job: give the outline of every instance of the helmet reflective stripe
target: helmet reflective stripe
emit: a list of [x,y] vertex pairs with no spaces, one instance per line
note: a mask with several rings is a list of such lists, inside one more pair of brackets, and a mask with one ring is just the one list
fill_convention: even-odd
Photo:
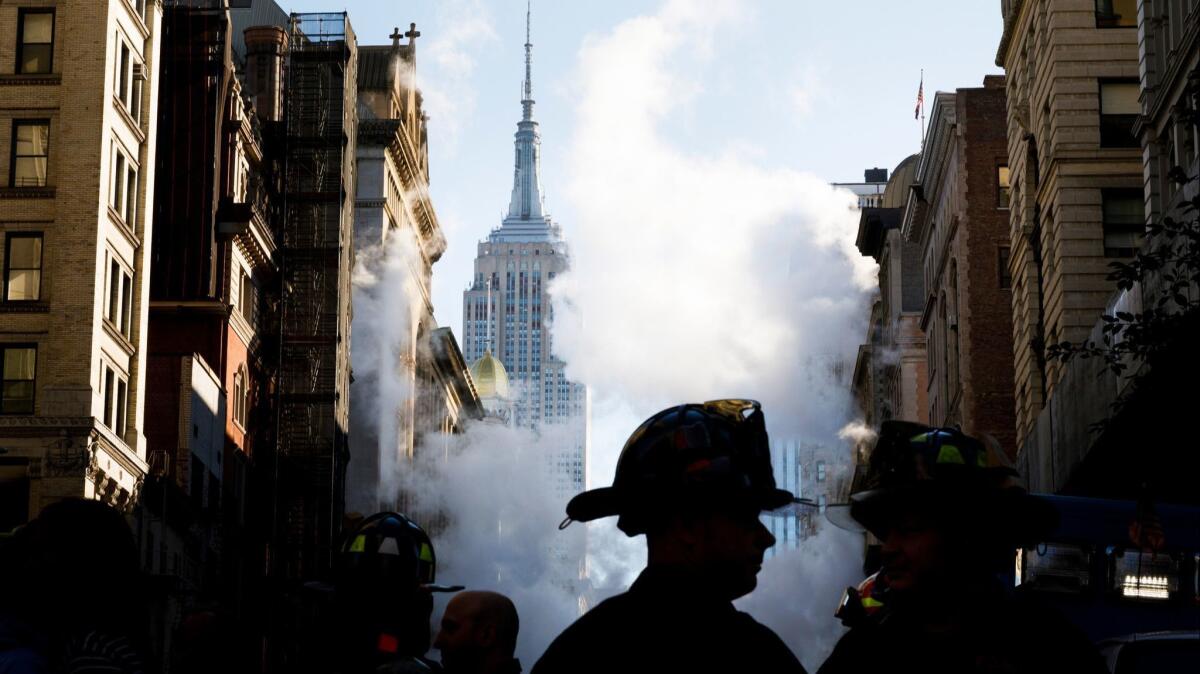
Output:
[[965,464],[962,454],[958,448],[950,445],[944,445],[939,450],[936,462],[938,464]]
[[419,559],[424,562],[433,563],[433,552],[431,546],[427,543],[421,543],[419,554]]
[[884,604],[880,601],[870,596],[862,596],[861,602],[864,608],[881,608]]
[[349,552],[365,552],[366,546],[366,536],[360,534],[355,537],[349,549]]

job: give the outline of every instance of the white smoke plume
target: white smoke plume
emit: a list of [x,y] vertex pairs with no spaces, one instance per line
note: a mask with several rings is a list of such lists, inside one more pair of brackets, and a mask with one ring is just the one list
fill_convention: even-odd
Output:
[[[370,514],[383,504],[394,503],[397,495],[395,478],[400,472],[400,449],[404,443],[405,424],[402,413],[413,396],[414,381],[409,356],[414,349],[421,295],[412,271],[419,254],[410,231],[402,229],[392,233],[385,243],[368,243],[358,248],[353,273],[353,314],[351,348],[352,370],[355,380],[351,390],[351,456],[346,497],[348,510]],[[382,480],[363,472],[364,467],[372,474],[375,465]]]

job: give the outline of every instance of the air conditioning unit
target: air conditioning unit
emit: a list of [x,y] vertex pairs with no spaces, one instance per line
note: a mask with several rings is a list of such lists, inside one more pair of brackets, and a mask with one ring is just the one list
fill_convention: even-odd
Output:
[[148,73],[145,64],[141,63],[134,63],[132,69],[132,75],[134,80],[145,81],[148,79]]

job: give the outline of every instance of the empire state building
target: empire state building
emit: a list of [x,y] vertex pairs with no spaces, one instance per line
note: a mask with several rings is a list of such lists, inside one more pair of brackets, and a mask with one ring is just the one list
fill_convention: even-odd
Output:
[[[552,318],[548,287],[569,265],[568,247],[558,224],[546,213],[540,176],[541,143],[538,124],[534,119],[531,77],[532,55],[528,12],[522,111],[515,136],[515,160],[510,204],[500,226],[478,243],[473,281],[464,293],[463,338],[465,356],[476,365],[471,368],[482,390],[498,392],[491,401],[483,401],[497,413],[507,415],[512,426],[535,429],[552,449],[545,457],[563,497],[584,490],[588,407],[586,388],[565,378],[563,362],[553,356],[550,329]],[[506,380],[509,400],[501,399]]]

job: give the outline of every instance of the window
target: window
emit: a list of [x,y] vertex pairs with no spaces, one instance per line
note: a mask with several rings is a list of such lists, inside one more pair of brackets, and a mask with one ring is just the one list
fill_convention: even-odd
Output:
[[826,478],[826,466],[825,461],[821,460],[817,462],[816,468],[817,478],[817,482],[824,482]]
[[1137,0],[1095,0],[1096,26],[1102,28],[1137,27]]
[[138,170],[133,161],[127,157],[125,153],[114,144],[113,147],[114,163],[111,181],[113,186],[110,203],[112,208],[126,224],[132,227],[135,223],[138,188]]
[[1011,194],[1010,171],[1008,165],[999,165],[996,172],[997,178],[997,207],[1001,209],[1009,209]]
[[126,172],[126,160],[124,154],[119,151],[114,151],[114,168],[112,178],[113,188],[112,192],[111,205],[118,213],[123,211],[125,196],[125,192],[126,182],[122,179]]
[[33,414],[36,371],[36,347],[31,345],[1,345],[0,350],[0,360],[2,360],[2,381],[0,381],[0,414]]
[[52,67],[55,13],[53,9],[24,9],[18,9],[18,27],[16,65],[17,74],[47,74],[52,72]]
[[114,258],[110,257],[107,300],[104,317],[126,337],[131,337],[132,319],[132,301],[133,279],[132,273],[125,268]]
[[49,120],[15,120],[13,126],[12,153],[10,168],[10,187],[43,187],[47,184]]
[[4,301],[36,301],[40,299],[43,235],[39,233],[9,233],[6,238],[5,255]]
[[1143,194],[1139,189],[1109,189],[1102,191],[1104,253],[1105,257],[1132,257],[1140,247],[1145,227]]
[[128,105],[130,97],[131,65],[131,52],[128,45],[122,40],[118,39],[118,69],[116,73],[116,96],[124,105]]
[[111,365],[104,363],[102,367],[103,371],[102,390],[103,400],[103,412],[102,423],[120,437],[124,438],[126,429],[127,413],[128,384],[126,378],[114,369]]
[[1011,288],[1012,277],[1009,267],[1011,251],[1009,246],[1000,246],[998,249],[997,262],[998,270],[998,284],[1000,289],[1007,289]]
[[234,376],[233,395],[233,410],[235,422],[245,429],[246,424],[248,395],[247,380],[244,367],[240,367]]
[[254,325],[255,293],[255,289],[252,283],[250,275],[244,270],[241,269],[239,283],[239,312],[244,319],[252,326]]
[[1109,81],[1100,83],[1100,147],[1119,148],[1138,147],[1139,143],[1132,130],[1137,117],[1140,113],[1139,94],[1139,86],[1136,80],[1129,81]]
[[825,513],[827,505],[827,496],[824,494],[820,494],[818,497],[818,507],[821,514]]

